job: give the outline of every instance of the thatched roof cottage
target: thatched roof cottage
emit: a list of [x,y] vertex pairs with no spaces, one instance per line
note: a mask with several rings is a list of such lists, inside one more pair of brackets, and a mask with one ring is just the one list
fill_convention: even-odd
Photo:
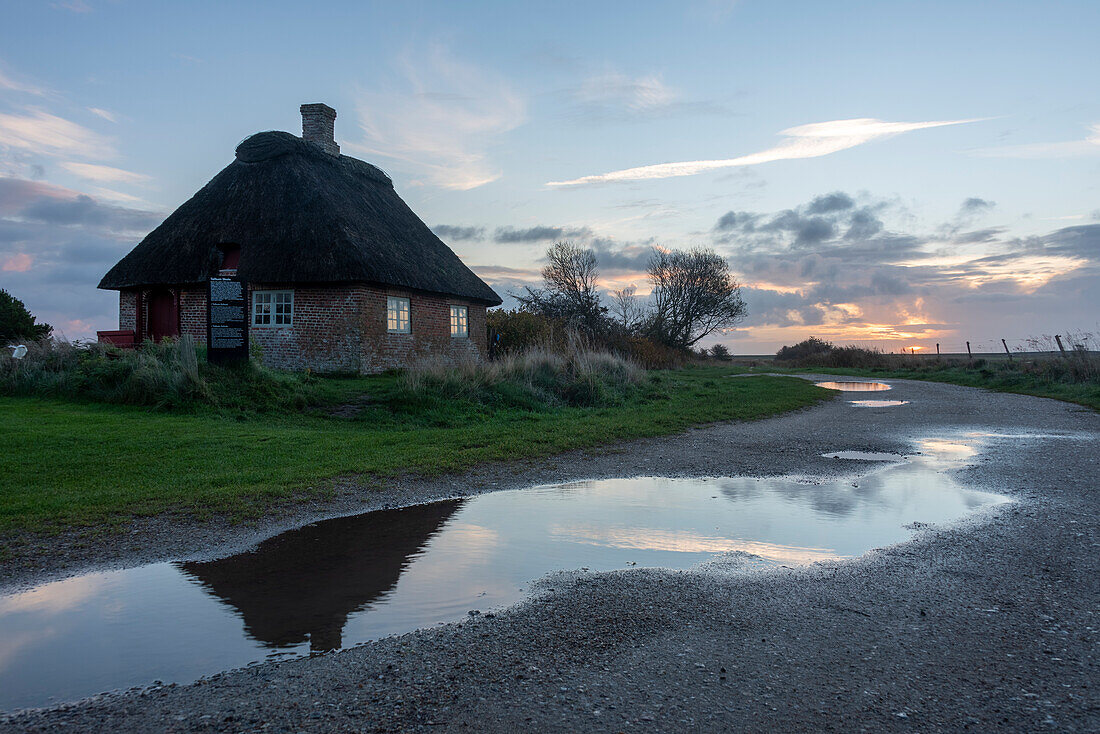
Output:
[[284,132],[259,132],[237,146],[236,159],[172,214],[105,275],[98,287],[120,291],[120,331],[102,333],[103,338],[120,343],[190,334],[201,343],[207,341],[207,285],[212,276],[236,276],[246,284],[247,334],[267,365],[281,368],[373,372],[406,365],[413,359],[428,355],[483,357],[486,351],[485,310],[502,300],[445,245],[398,196],[388,175],[366,162],[341,154],[334,138],[335,110],[323,104],[302,105],[303,137]]

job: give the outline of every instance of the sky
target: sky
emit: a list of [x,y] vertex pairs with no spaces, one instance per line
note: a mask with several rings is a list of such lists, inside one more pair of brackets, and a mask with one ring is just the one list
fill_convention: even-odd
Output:
[[559,239],[596,250],[604,288],[649,289],[644,267],[654,248],[710,248],[726,257],[743,290],[749,313],[741,323],[704,341],[725,343],[735,354],[765,354],[810,336],[889,349],[999,351],[1003,337],[1013,349],[1054,334],[1100,333],[1100,59],[1095,42],[1100,2],[766,2],[759,0],[604,3],[138,2],[134,0],[0,1],[0,284],[70,340],[93,338],[96,330],[117,328],[117,293],[95,288],[108,268],[228,163],[239,141],[260,130],[301,131],[299,104],[322,101],[337,109],[336,136],[344,152],[381,166],[415,212],[504,298],[537,281],[545,249]]

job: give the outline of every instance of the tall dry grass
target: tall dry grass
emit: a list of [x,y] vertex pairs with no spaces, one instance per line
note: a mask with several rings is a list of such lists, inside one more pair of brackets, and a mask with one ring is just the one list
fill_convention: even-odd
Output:
[[508,401],[520,404],[600,405],[617,402],[646,381],[646,371],[634,361],[611,353],[593,348],[577,337],[570,337],[563,348],[555,349],[545,345],[528,347],[524,351],[508,354],[494,362],[448,361],[433,357],[417,361],[403,375],[403,385],[414,394],[468,399],[479,402],[495,402]]
[[21,360],[14,359],[6,349],[0,357],[0,395],[29,395],[78,399],[120,404],[156,406],[169,409],[203,405],[252,412],[306,407],[312,400],[311,381],[308,377],[269,370],[255,363],[230,370],[206,364],[202,350],[188,334],[176,339],[156,344],[148,342],[135,349],[124,350],[98,343],[76,343],[55,339],[47,339],[28,345],[28,354]]

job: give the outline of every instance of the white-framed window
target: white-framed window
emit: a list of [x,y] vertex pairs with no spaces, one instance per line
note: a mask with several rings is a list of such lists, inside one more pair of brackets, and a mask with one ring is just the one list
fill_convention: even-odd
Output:
[[392,333],[411,333],[410,307],[410,300],[407,298],[395,297],[387,297],[387,330]]
[[270,326],[291,326],[293,322],[293,291],[271,291],[257,290],[252,293],[252,325],[257,327]]
[[452,337],[459,338],[468,337],[468,308],[465,306],[452,305],[450,308],[450,332]]

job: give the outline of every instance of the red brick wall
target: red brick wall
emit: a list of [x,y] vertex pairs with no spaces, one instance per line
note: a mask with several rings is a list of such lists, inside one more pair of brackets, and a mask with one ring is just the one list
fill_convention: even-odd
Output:
[[200,344],[205,344],[207,333],[206,323],[207,315],[207,290],[204,286],[198,289],[185,289],[180,291],[179,302],[180,335],[189,334]]
[[[453,361],[483,358],[486,352],[485,306],[460,298],[433,294],[424,294],[395,288],[377,289],[371,288],[367,298],[363,339],[362,372],[370,373],[408,366],[419,359],[440,357]],[[389,296],[410,298],[411,334],[389,333],[387,329],[387,300]],[[455,338],[450,335],[450,305],[465,305],[468,309],[468,338]]]
[[[308,368],[323,372],[344,371],[361,372],[360,341],[362,317],[366,287],[361,285],[307,288],[276,284],[250,284],[250,290],[293,290],[293,323],[289,326],[249,326],[251,342],[261,348],[263,364],[271,367],[296,370]],[[251,295],[248,307],[251,314]]]
[[[260,350],[263,365],[281,369],[374,373],[407,366],[418,359],[439,357],[454,361],[483,358],[487,351],[484,306],[459,298],[377,287],[362,284],[325,287],[298,287],[276,284],[250,284],[250,290],[290,290],[294,292],[294,323],[290,326],[250,326],[250,342]],[[206,288],[200,287],[180,290],[180,334],[190,334],[200,345],[206,342]],[[410,298],[411,334],[390,334],[386,327],[387,298],[391,295]],[[120,292],[120,329],[135,329],[137,322],[136,291]],[[468,338],[450,337],[450,305],[465,305],[468,309]]]

